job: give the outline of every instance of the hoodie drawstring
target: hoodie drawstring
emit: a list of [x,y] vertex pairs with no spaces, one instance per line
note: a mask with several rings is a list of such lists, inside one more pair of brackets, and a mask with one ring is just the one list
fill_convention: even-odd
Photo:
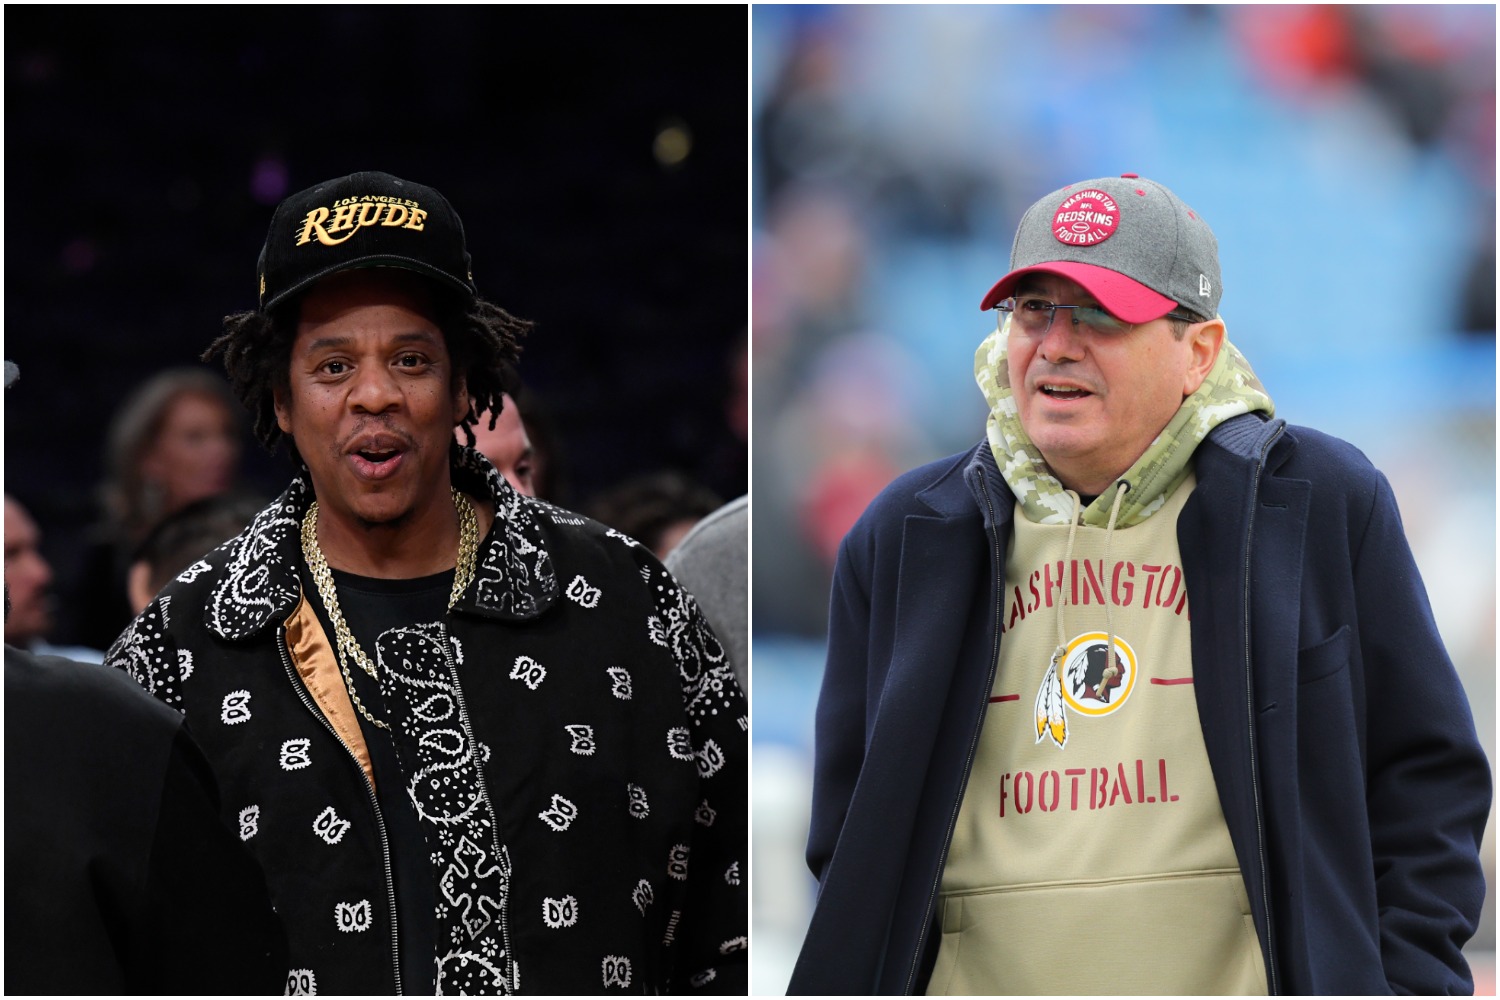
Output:
[[[1063,585],[1057,621],[1057,644],[1051,659],[1053,667],[1060,665],[1066,652],[1066,638],[1065,619],[1068,602],[1069,589]],[[1075,491],[1068,489],[1064,491],[1072,503],[1070,514],[1069,530],[1063,563],[1064,568],[1071,566],[1071,558],[1074,547],[1076,532],[1081,513],[1081,499]]]
[[[1054,744],[1060,748],[1066,745],[1067,726],[1062,687],[1065,665],[1067,634],[1065,621],[1070,589],[1060,578],[1059,587],[1063,590],[1057,616],[1057,643],[1039,689],[1035,704],[1036,742],[1050,736]],[[1100,685],[1106,685],[1120,674],[1115,648],[1115,638],[1109,600],[1104,600],[1108,641],[1106,667]],[[1117,482],[1106,533],[1104,549],[1104,565],[1109,566],[1109,549],[1124,494],[1130,489],[1130,484],[1123,479]],[[1072,502],[1067,546],[1063,564],[1071,567],[1076,535],[1082,511],[1081,499],[1075,491],[1065,490]],[[1076,566],[1072,570],[1074,586],[1076,581]]]
[[[1106,671],[1101,685],[1105,685],[1120,673],[1116,661],[1115,638],[1112,625],[1111,600],[1104,601],[1108,639]],[[1109,555],[1110,544],[1115,527],[1121,499],[1130,488],[1130,484],[1122,479],[1117,483],[1115,497],[1112,503],[1104,547],[1103,558],[1106,573],[1110,566]]]
[[[1068,536],[1063,564],[1071,569],[1076,580],[1076,570],[1072,562],[1077,527],[1081,517],[1081,498],[1074,490],[1065,490],[1066,494],[1072,501]],[[1107,528],[1103,556],[1103,561],[1107,573],[1109,565],[1109,550],[1123,496],[1131,489],[1129,482],[1122,479],[1117,483]],[[1106,627],[1109,636],[1105,677],[1101,684],[1106,684],[1121,672],[1116,664],[1115,639],[1109,600],[1104,600]],[[1063,587],[1057,627],[1057,645],[1052,658],[1053,662],[1060,664],[1066,651],[1066,635],[1065,618],[1068,605],[1069,587]]]

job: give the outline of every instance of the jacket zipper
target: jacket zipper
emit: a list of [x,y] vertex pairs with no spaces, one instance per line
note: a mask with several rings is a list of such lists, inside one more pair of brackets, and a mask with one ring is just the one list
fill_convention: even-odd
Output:
[[[985,713],[982,711],[974,728],[963,767],[963,781],[952,809],[942,851],[930,891],[921,926],[922,930],[910,963],[903,994],[912,995],[915,978],[930,930],[930,925],[948,854],[983,725]],[[1003,561],[994,527],[994,508],[982,469],[976,474],[987,512],[986,529],[994,551],[991,563],[991,585],[995,600],[993,635],[988,678],[984,689],[987,694],[991,690],[998,664],[998,651],[1003,613],[1002,588],[995,585],[995,574],[1003,569]]]
[[[484,762],[478,758],[479,745],[474,736],[455,665],[451,655],[451,636],[444,625],[443,654],[448,673],[451,678],[460,713],[460,717],[468,743],[475,755],[475,770],[480,792],[488,809],[492,831],[492,846],[497,862],[501,856],[498,819],[485,782],[483,768]],[[499,916],[503,943],[509,968],[506,980],[511,994],[519,993],[518,976],[518,962],[510,941],[508,930],[508,914],[513,874],[513,861],[507,879],[505,903],[501,906]]]
[[1249,554],[1253,546],[1255,514],[1263,469],[1270,450],[1283,431],[1281,426],[1263,444],[1255,466],[1249,505],[1243,573],[1244,649],[1245,679],[1247,694],[1247,729],[1252,788],[1255,808],[1258,858],[1260,862],[1260,885],[1266,916],[1268,994],[1278,995],[1275,957],[1275,938],[1269,886],[1269,876],[1264,827],[1262,795],[1255,730],[1255,712],[1253,670],[1251,651],[1251,562]]
[[365,786],[376,820],[380,839],[392,939],[392,962],[396,995],[402,994],[396,902],[388,838],[383,818],[374,789],[352,750],[324,715],[311,701],[292,664],[285,637],[285,626],[278,626],[278,649],[281,654],[283,665],[295,691],[306,708],[316,717],[343,748],[358,771]]

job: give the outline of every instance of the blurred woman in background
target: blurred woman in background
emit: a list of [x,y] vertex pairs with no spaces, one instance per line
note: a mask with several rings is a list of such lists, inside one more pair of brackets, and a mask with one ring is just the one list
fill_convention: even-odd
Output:
[[174,367],[142,383],[121,405],[108,430],[105,459],[107,477],[100,494],[104,514],[86,557],[71,606],[81,613],[74,629],[76,642],[107,649],[131,618],[126,589],[127,570],[137,547],[163,519],[198,500],[229,493],[239,478],[243,432],[241,411],[223,378],[205,369]]

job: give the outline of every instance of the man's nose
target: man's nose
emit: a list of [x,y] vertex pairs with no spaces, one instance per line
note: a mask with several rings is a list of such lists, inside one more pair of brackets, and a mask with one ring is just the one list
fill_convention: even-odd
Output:
[[354,408],[373,413],[379,413],[398,405],[401,399],[401,394],[394,375],[385,365],[366,365],[355,373],[355,380],[349,396],[350,405]]
[[1038,348],[1038,352],[1046,361],[1055,362],[1081,359],[1084,351],[1082,336],[1083,332],[1073,318],[1074,311],[1060,309],[1055,312],[1051,323]]

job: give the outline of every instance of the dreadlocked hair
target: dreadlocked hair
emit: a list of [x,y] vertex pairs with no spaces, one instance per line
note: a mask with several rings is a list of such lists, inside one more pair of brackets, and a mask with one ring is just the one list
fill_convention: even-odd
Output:
[[[535,325],[481,298],[467,303],[450,296],[435,296],[435,321],[445,337],[455,378],[463,376],[472,404],[461,425],[469,446],[475,444],[472,428],[485,410],[490,413],[491,429],[502,407],[504,394],[517,384],[515,370],[521,351],[521,341]],[[224,317],[224,331],[200,357],[207,362],[222,361],[234,394],[252,414],[254,436],[271,452],[286,436],[279,426],[275,409],[275,392],[288,390],[291,348],[296,336],[297,310],[295,303],[267,312],[248,311]],[[301,461],[293,442],[286,442],[294,460]]]
[[273,451],[282,435],[274,409],[274,389],[287,386],[291,344],[296,330],[290,322],[278,322],[268,314],[252,311],[225,316],[223,333],[200,355],[204,362],[222,361],[234,394],[251,413],[253,433],[258,441]]
[[467,445],[475,445],[473,429],[486,411],[489,415],[489,428],[493,430],[506,393],[514,393],[519,382],[515,369],[522,348],[520,342],[535,327],[533,322],[516,317],[500,307],[483,299],[478,299],[464,313],[457,327],[466,331],[467,335],[450,339],[449,347],[456,369],[465,373],[468,392],[473,402],[461,425]]

